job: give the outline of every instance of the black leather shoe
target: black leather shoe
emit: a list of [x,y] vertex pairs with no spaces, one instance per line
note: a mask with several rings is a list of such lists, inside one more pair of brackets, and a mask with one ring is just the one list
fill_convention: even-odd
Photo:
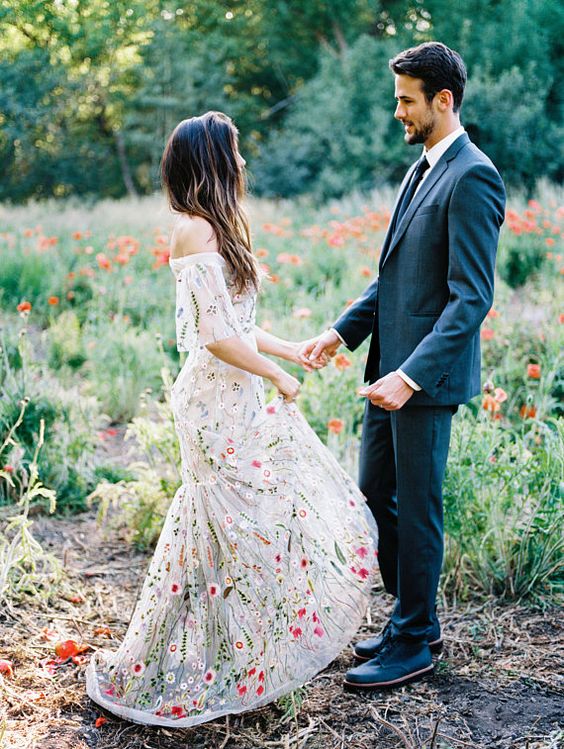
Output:
[[[372,659],[376,657],[387,643],[392,635],[391,630],[391,621],[389,620],[380,635],[376,637],[366,639],[355,644],[353,651],[355,659],[359,661],[364,661]],[[443,640],[438,619],[436,618],[428,645],[432,653],[437,654],[443,651]]]
[[416,681],[432,673],[434,669],[430,648],[428,642],[412,642],[392,637],[381,651],[379,656],[357,666],[346,673],[344,684],[345,689],[349,690],[378,689],[388,689],[402,686],[408,683]]
[[359,642],[355,644],[353,650],[354,656],[357,660],[362,661],[370,660],[377,656],[389,641],[392,635],[391,626],[391,622],[389,619],[380,635]]

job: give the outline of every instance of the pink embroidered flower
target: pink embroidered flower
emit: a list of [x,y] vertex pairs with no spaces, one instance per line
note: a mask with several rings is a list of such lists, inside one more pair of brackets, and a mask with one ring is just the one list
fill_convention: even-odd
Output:
[[299,610],[298,611],[298,616],[300,619],[304,617],[306,613],[306,608],[304,607]]
[[[264,671],[260,671],[258,678],[259,682],[264,682],[265,676]],[[262,653],[261,654],[262,656]]]
[[178,718],[182,718],[187,717],[186,714],[181,706],[172,706],[171,711],[171,715],[174,717]]
[[303,569],[307,568],[309,564],[308,560],[304,557],[300,560],[300,567]]
[[215,672],[211,669],[209,669],[204,675],[203,679],[206,684],[212,684],[215,680],[216,676],[216,672]]
[[257,461],[256,459],[252,461],[252,466],[256,468],[260,468],[262,465],[262,464],[258,459]]
[[266,408],[266,410],[268,414],[272,414],[275,413],[276,410],[274,406],[271,405]]
[[322,627],[318,625],[313,630],[313,632],[316,636],[321,637],[325,635],[324,631]]
[[365,558],[368,554],[368,550],[366,547],[362,546],[356,550],[357,555],[361,557],[361,558]]
[[316,623],[320,621],[320,620],[316,612],[313,612],[312,619],[314,623]]
[[243,696],[247,691],[247,686],[242,684],[238,685],[237,686],[237,691],[239,695],[239,696]]
[[136,662],[132,667],[132,672],[137,676],[139,676],[143,674],[145,670],[145,664],[141,662]]
[[259,697],[264,691],[264,687],[261,683],[256,691],[256,693]]
[[178,582],[173,582],[171,585],[171,593],[174,595],[179,595],[181,592],[181,588]]
[[110,686],[108,689],[104,690],[104,693],[109,696],[114,696],[115,694],[115,689],[114,685],[110,685]]
[[299,627],[297,627],[293,629],[292,632],[294,638],[297,639],[303,634],[302,629]]
[[170,652],[175,652],[177,649],[177,645],[174,643],[172,643],[169,648]]
[[275,557],[274,556],[275,562],[280,563],[282,559],[282,557],[280,553],[277,553]]
[[208,590],[209,594],[212,598],[216,597],[219,593],[219,587],[216,583],[212,583],[208,586]]
[[307,515],[307,511],[303,508],[302,508],[298,511],[298,515],[302,518],[305,518]]
[[230,515],[226,515],[225,520],[227,524],[232,524],[233,522],[233,520],[231,516]]
[[370,574],[368,570],[366,568],[362,568],[358,571],[358,575],[364,580],[368,578]]
[[250,677],[254,676],[256,672],[256,667],[254,667],[248,671],[247,674]]

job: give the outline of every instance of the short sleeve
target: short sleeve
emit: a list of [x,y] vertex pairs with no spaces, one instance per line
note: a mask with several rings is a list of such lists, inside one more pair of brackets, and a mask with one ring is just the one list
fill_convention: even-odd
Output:
[[234,336],[243,336],[242,330],[229,295],[221,265],[222,260],[219,257],[188,263],[181,269],[176,278],[176,323],[177,351],[189,351]]

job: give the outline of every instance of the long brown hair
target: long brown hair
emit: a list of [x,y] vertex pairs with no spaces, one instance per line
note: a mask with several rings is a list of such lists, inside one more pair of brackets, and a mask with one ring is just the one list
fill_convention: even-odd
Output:
[[170,206],[174,211],[204,218],[213,226],[217,240],[219,253],[226,261],[234,274],[237,292],[242,292],[249,282],[257,290],[259,286],[258,262],[253,254],[248,221],[240,203],[246,192],[246,183],[243,169],[237,161],[238,131],[230,118],[221,112],[211,111],[203,115],[186,119],[177,125],[167,142],[161,162],[161,179],[167,193]]

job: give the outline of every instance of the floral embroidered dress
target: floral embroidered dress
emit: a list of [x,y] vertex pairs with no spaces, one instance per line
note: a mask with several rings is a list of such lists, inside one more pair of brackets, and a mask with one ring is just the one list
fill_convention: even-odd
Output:
[[278,397],[265,405],[262,378],[223,362],[208,351],[206,344],[236,335],[254,347],[255,293],[236,294],[225,260],[216,252],[204,252],[169,261],[176,280],[176,325],[178,350],[190,352],[171,389],[171,402],[181,450],[182,484],[173,498],[138,601],[123,641],[116,652],[98,651],[87,666],[87,692],[94,701],[115,714],[138,723],[185,727],[261,706],[304,684],[332,661],[353,638],[364,616],[377,567],[377,530],[363,495],[309,426],[297,407]]

